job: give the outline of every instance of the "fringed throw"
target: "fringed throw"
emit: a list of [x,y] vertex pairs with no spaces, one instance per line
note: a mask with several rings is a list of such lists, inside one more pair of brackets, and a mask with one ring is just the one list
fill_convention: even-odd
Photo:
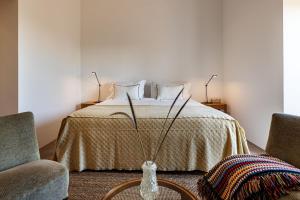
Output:
[[211,200],[234,200],[255,199],[259,200],[272,199],[277,199],[287,194],[291,191],[300,190],[300,170],[293,166],[279,159],[265,155],[257,156],[259,155],[235,155],[226,158],[220,162],[198,182],[199,195],[204,199]]

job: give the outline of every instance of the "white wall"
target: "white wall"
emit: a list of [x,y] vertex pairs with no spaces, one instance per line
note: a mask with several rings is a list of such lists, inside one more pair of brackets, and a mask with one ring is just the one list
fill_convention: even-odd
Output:
[[144,79],[155,80],[193,80],[193,98],[204,101],[204,83],[213,72],[219,74],[218,79],[213,82],[210,89],[210,97],[223,97],[223,93],[232,115],[238,119],[246,130],[248,139],[261,147],[265,147],[272,112],[283,112],[283,87],[282,0],[158,0],[154,1],[142,0],[63,0],[19,0],[19,111],[31,110],[35,113],[38,127],[38,136],[41,147],[57,137],[60,120],[74,110],[79,101],[97,99],[97,85],[91,71],[98,71],[103,81]]
[[268,137],[269,127],[272,113],[283,111],[283,18],[283,9],[282,0],[223,0],[223,29],[224,65],[224,75],[225,87],[224,92],[226,101],[229,105],[231,114],[238,119],[246,131],[247,138],[264,149]]
[[97,84],[90,72],[97,71],[104,81],[117,80],[115,81],[145,79],[157,81],[166,80],[193,80],[193,94],[195,99],[204,100],[204,81],[207,81],[210,75],[216,73],[220,75],[210,86],[210,97],[222,97],[222,79],[223,75],[222,58],[222,0],[121,0],[83,0],[81,9],[82,13],[81,32],[81,36],[82,52],[81,56],[82,62],[82,97],[83,101],[97,99]]
[[3,115],[13,114],[18,112],[18,0],[0,0],[0,116]]
[[80,83],[80,0],[19,0],[19,111],[31,111],[35,114],[39,144],[42,146],[52,141],[56,138],[62,118],[67,116],[71,112],[75,110],[76,105],[80,103],[81,98],[80,93],[81,88]]
[[284,61],[284,112],[289,114],[300,115],[300,55],[299,57],[300,49],[300,0],[284,0]]

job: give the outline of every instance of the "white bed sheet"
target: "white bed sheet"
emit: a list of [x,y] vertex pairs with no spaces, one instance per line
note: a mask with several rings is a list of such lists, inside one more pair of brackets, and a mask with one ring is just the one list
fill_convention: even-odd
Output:
[[[159,100],[152,98],[144,98],[140,100],[132,100],[133,105],[145,105],[166,106],[171,106],[173,102],[173,100]],[[98,105],[129,105],[128,100],[110,99],[97,104]],[[191,98],[187,104],[187,106],[204,106],[204,105],[192,99]],[[175,105],[178,106],[182,105],[185,101],[186,100],[180,100],[178,99]]]

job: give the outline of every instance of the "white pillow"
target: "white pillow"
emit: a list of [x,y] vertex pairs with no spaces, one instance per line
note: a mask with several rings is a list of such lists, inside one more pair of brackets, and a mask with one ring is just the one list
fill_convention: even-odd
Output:
[[139,98],[142,99],[144,98],[144,90],[146,82],[146,80],[140,80],[142,81],[134,82],[123,82],[115,83],[116,85],[127,86],[139,85]]
[[[171,86],[169,86],[157,85],[157,90],[158,94],[157,96],[157,100],[174,100],[177,96],[179,93],[184,87],[183,85]],[[179,98],[179,99],[183,99],[183,94],[181,94]]]
[[163,86],[161,85],[168,86],[182,86],[183,84],[184,89],[182,94],[183,98],[184,99],[188,99],[190,97],[191,93],[191,88],[192,84],[189,82],[181,82],[165,83],[156,83],[152,82],[151,85],[151,97],[153,98],[157,98],[158,96],[158,86]]
[[142,99],[144,98],[145,88],[146,80],[142,80],[138,82],[139,86],[139,98]]
[[126,100],[127,98],[127,93],[128,93],[132,100],[140,100],[139,91],[140,86],[139,84],[133,85],[119,85],[115,84],[114,87],[114,99],[122,100]]

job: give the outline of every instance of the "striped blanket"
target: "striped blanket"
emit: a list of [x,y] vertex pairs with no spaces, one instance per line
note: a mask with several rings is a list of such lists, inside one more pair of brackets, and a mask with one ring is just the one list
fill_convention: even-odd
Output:
[[199,180],[198,184],[199,194],[203,199],[222,200],[263,199],[277,199],[285,195],[290,191],[295,190],[300,190],[300,170],[293,166],[276,158],[265,155],[257,156],[259,155],[234,155],[226,158],[219,163],[209,172],[205,174],[203,178]]

